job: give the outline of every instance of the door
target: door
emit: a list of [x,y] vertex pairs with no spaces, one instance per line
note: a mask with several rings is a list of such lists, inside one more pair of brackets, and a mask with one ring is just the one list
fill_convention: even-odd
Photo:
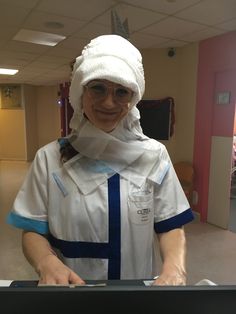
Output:
[[210,165],[209,191],[208,204],[208,212],[207,221],[224,229],[228,229],[230,212],[230,191],[231,175],[232,147],[234,124],[234,120],[236,96],[236,70],[229,70],[215,73],[215,84],[212,120],[211,154]]

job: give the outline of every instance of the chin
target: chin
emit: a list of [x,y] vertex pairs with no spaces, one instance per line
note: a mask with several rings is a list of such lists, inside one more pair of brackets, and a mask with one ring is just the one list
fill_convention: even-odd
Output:
[[111,132],[116,128],[117,124],[109,126],[104,126],[104,124],[101,128],[100,126],[100,129],[107,133],[110,133]]
[[94,123],[95,126],[100,129],[103,130],[103,131],[108,133],[112,131],[116,128],[117,124],[118,123],[106,123],[102,122],[104,123]]
[[102,128],[103,131],[107,133],[110,133],[117,127],[115,126],[111,128]]

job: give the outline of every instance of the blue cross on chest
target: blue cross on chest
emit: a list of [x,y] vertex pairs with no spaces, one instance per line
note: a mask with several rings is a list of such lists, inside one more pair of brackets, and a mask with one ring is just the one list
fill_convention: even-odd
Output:
[[50,234],[49,237],[49,241],[52,246],[60,250],[63,255],[68,258],[95,258],[108,259],[108,273],[107,275],[108,279],[120,279],[121,255],[121,222],[120,199],[120,177],[118,173],[108,179],[108,206],[109,228],[109,239],[108,243],[87,242],[77,241],[67,241],[56,238]]

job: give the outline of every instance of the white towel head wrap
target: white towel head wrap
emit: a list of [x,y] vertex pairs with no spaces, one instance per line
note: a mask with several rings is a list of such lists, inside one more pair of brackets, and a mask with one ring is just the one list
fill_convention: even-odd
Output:
[[[139,102],[143,96],[145,87],[144,72],[142,62],[142,57],[138,49],[132,45],[129,41],[118,35],[103,35],[94,39],[86,46],[84,48],[81,56],[77,57],[73,69],[72,77],[69,95],[70,102],[74,110],[74,114],[71,120],[70,125],[72,129],[76,130],[83,118],[81,99],[81,96],[83,92],[83,86],[87,84],[90,81],[96,79],[105,79],[124,86],[132,90],[134,93],[131,103],[131,108]],[[131,114],[132,115],[139,119],[139,114],[135,108]],[[132,120],[135,120],[131,117]]]

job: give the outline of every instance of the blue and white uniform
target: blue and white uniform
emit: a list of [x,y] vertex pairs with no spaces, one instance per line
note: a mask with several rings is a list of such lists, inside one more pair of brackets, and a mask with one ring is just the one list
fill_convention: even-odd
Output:
[[187,200],[174,171],[165,147],[160,143],[150,139],[150,145],[157,145],[166,157],[161,167],[153,168],[152,176],[158,178],[157,182],[147,179],[143,182],[133,170],[129,172],[129,167],[122,172],[116,173],[100,161],[88,162],[87,158],[79,154],[63,164],[60,160],[60,144],[56,141],[43,147],[38,151],[24,182],[16,198],[11,212],[8,217],[8,223],[22,229],[39,233],[47,236],[51,244],[55,249],[60,259],[84,279],[131,279],[152,278],[156,273],[156,266],[155,255],[156,245],[155,234],[168,231],[179,227],[192,220],[193,216]]

